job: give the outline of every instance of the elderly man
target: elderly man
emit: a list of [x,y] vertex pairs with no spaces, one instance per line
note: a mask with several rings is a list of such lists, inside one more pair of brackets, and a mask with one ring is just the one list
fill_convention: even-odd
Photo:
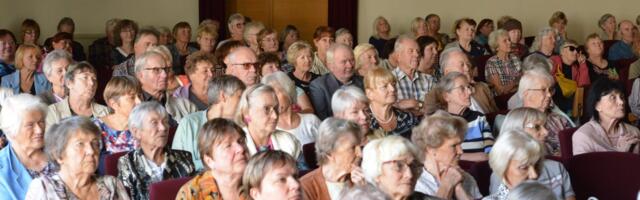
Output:
[[330,73],[321,76],[317,78],[310,83],[310,98],[317,116],[322,120],[333,115],[331,103],[331,99],[334,92],[338,89],[343,86],[353,85],[363,90],[363,79],[361,76],[355,75],[354,67],[355,63],[354,54],[350,48],[341,44],[332,44],[327,51],[327,63]]
[[106,68],[110,67],[115,64],[120,64],[118,63],[111,63],[110,57],[112,51],[115,47],[114,37],[113,30],[116,24],[118,23],[119,19],[113,18],[107,21],[105,25],[105,30],[106,36],[98,39],[93,42],[89,47],[89,56],[88,60],[93,66],[99,69]]
[[[466,75],[473,85],[475,89],[475,93],[472,94],[471,99],[471,104],[470,109],[484,114],[498,111],[498,110],[490,90],[487,84],[483,82],[474,82],[471,73],[472,75],[474,69],[473,66],[464,52],[459,48],[453,47],[444,50],[441,54],[440,60],[440,64],[443,75],[444,76],[452,72],[458,72]],[[425,111],[430,110],[428,105],[434,105],[436,101],[436,95],[429,92],[425,98]],[[425,114],[431,114],[430,112]]]
[[134,65],[136,61],[136,57],[140,56],[148,49],[157,45],[158,41],[159,33],[152,29],[143,29],[139,31],[134,40],[134,55],[130,57],[122,63],[118,64],[113,67],[113,76],[127,76],[125,75],[135,76],[134,70]]
[[396,87],[397,89],[397,100],[395,107],[415,113],[418,113],[422,107],[422,103],[419,103],[425,98],[424,97],[431,89],[435,83],[435,79],[430,75],[420,72],[416,70],[419,64],[420,56],[419,52],[420,52],[417,42],[412,38],[403,34],[396,41],[394,46],[398,59],[398,67],[392,70],[392,74],[396,77],[397,81]]
[[186,99],[173,97],[172,95],[166,93],[168,73],[172,66],[168,66],[162,55],[156,52],[150,51],[144,53],[137,58],[135,62],[135,76],[140,83],[143,91],[143,101],[157,101],[162,105],[163,105],[174,121],[172,125],[176,125],[175,122],[180,121],[181,118],[197,110],[196,106]]
[[223,44],[230,41],[243,41],[243,37],[245,21],[245,17],[241,14],[239,13],[235,13],[230,16],[229,17],[227,23],[228,28],[231,37],[218,43],[217,47],[215,48],[217,49]]
[[226,66],[225,73],[228,75],[234,76],[241,80],[247,87],[251,86],[257,83],[259,79],[257,72],[257,57],[254,51],[247,47],[239,47],[234,49],[225,57],[223,61]]
[[635,57],[632,48],[632,44],[634,36],[633,30],[634,26],[632,22],[628,20],[624,20],[619,23],[618,27],[621,38],[618,42],[614,43],[609,49],[608,54],[608,60],[615,61],[625,59],[630,59]]

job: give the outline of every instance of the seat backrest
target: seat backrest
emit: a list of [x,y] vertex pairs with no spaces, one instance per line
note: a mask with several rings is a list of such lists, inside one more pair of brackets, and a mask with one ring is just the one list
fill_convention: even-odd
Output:
[[608,52],[610,48],[614,43],[618,41],[619,40],[604,40],[603,43],[603,58],[608,58]]
[[508,108],[508,102],[510,98],[516,94],[517,93],[506,93],[508,94],[504,94],[496,96],[494,98],[496,105],[500,110],[507,110]]
[[167,144],[169,145],[173,144],[173,139],[174,139],[177,128],[177,126],[171,126],[169,129]]
[[529,36],[524,38],[525,42],[525,44],[529,47],[532,45],[535,38],[535,36]]
[[482,55],[484,56],[480,56],[473,58],[472,62],[476,67],[476,71],[477,73],[475,79],[476,81],[480,81],[485,82],[486,78],[484,73],[485,71],[486,62],[487,62],[490,57],[491,59],[491,55]]
[[559,141],[560,143],[561,157],[563,160],[567,160],[573,156],[572,145],[572,137],[575,132],[578,128],[579,127],[574,127],[576,128],[571,128],[563,130],[558,133]]
[[590,197],[595,197],[600,200],[617,199],[636,199],[640,186],[640,156],[635,154],[620,152],[594,152],[573,156],[568,162],[568,170],[570,174],[573,189],[576,195],[576,199],[586,199]]
[[184,177],[182,178],[165,180],[160,182],[154,183],[149,186],[149,194],[150,200],[175,200],[180,187],[189,181],[193,177]]
[[118,152],[120,153],[115,153],[105,156],[104,164],[105,166],[105,173],[106,175],[117,176],[118,174],[118,169],[117,167],[119,158],[123,156],[129,152]]
[[477,183],[480,191],[483,196],[487,196],[490,194],[489,190],[492,171],[488,161],[481,161],[483,162],[478,162],[476,163],[470,168],[469,173],[473,176]]
[[317,162],[316,151],[315,147],[315,143],[308,143],[304,145],[303,146],[303,153],[305,161],[309,168],[314,169],[318,167]]

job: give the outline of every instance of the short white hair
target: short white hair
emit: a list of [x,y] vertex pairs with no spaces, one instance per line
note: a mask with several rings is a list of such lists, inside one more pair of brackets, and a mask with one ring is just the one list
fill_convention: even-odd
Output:
[[364,93],[360,88],[353,86],[345,86],[347,87],[342,87],[334,92],[331,101],[331,106],[333,114],[340,113],[353,106],[359,102],[366,104],[368,104],[368,99]]
[[296,87],[293,81],[283,72],[279,71],[270,74],[262,78],[262,83],[270,86],[275,89],[279,88],[283,90],[287,95],[292,105],[293,104],[297,103],[297,94]]
[[444,74],[445,68],[449,66],[449,61],[452,53],[458,52],[464,54],[464,52],[458,47],[452,47],[444,49],[440,55],[439,65],[440,67],[440,72]]
[[2,105],[2,109],[0,112],[0,126],[5,135],[12,136],[18,133],[20,128],[22,124],[23,119],[26,113],[32,111],[40,111],[45,117],[47,114],[48,108],[39,98],[30,94],[23,93],[17,95],[8,97],[3,101]]
[[530,52],[532,52],[539,51],[541,47],[543,38],[549,34],[550,33],[551,33],[555,34],[555,30],[551,27],[545,27],[538,31],[538,32],[530,48]]
[[525,71],[521,78],[519,82],[517,94],[520,98],[524,100],[524,92],[534,87],[535,80],[540,79],[541,79],[549,83],[553,87],[555,82],[553,77],[549,74],[549,72],[544,69],[540,68],[534,68],[527,71]]
[[403,42],[404,43],[406,41],[411,41],[415,42],[415,40],[412,36],[405,34],[399,36],[398,37],[395,41],[394,46],[394,51],[397,52],[398,52],[404,48]]
[[334,43],[327,49],[326,54],[326,62],[329,63],[334,63],[335,59],[334,61],[336,51],[340,49],[345,49],[352,53],[353,53],[351,48],[343,44],[338,43]]
[[551,189],[544,185],[536,181],[529,180],[519,184],[508,193],[506,200],[537,200],[541,199],[552,200],[559,200],[555,195]]
[[420,153],[415,145],[405,138],[400,136],[392,135],[371,141],[364,147],[362,155],[365,155],[362,160],[361,167],[366,181],[377,186],[376,180],[382,173],[382,164],[385,162],[395,160],[402,156],[410,155],[417,161],[421,158]]
[[68,60],[70,65],[73,62],[72,55],[68,52],[64,50],[58,49],[60,50],[54,50],[48,53],[43,61],[42,69],[45,75],[50,75],[52,70],[52,63],[63,59]]
[[494,145],[489,155],[489,164],[495,174],[503,180],[506,171],[510,162],[518,162],[525,163],[536,166],[536,169],[539,170],[543,160],[544,160],[544,149],[540,143],[522,130],[511,130],[501,133]]
[[136,74],[140,72],[146,67],[148,63],[150,58],[155,57],[159,57],[164,65],[165,63],[166,65],[164,57],[161,53],[154,51],[147,51],[144,53],[139,57],[135,59],[134,69]]
[[147,101],[149,102],[144,102],[138,105],[132,110],[128,119],[128,127],[131,131],[131,129],[136,129],[140,130],[143,129],[144,121],[146,121],[150,113],[153,112],[159,115],[164,119],[168,119],[168,115],[164,107],[159,103],[155,101]]
[[543,112],[533,108],[527,107],[520,107],[510,111],[505,117],[499,132],[503,133],[510,130],[525,130],[526,123],[530,122],[541,121],[546,122],[546,114]]

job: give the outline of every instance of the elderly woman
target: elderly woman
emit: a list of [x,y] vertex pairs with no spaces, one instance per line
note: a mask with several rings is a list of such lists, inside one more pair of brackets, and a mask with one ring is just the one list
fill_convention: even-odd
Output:
[[44,103],[48,105],[60,102],[67,96],[64,83],[64,76],[71,62],[73,62],[71,54],[63,50],[55,50],[49,53],[48,53],[43,62],[43,72],[45,76],[52,86],[50,90],[39,95],[42,99]]
[[192,154],[196,170],[199,170],[203,168],[203,163],[201,155],[199,154],[197,141],[193,138],[197,138],[201,128],[206,122],[218,118],[234,119],[236,110],[242,93],[245,89],[245,85],[236,77],[228,75],[223,75],[212,79],[209,83],[209,89],[207,93],[209,97],[209,106],[206,110],[195,112],[185,117],[180,121],[176,131],[172,146],[172,149],[176,149],[188,151]]
[[314,114],[304,113],[299,113],[294,111],[295,105],[297,105],[298,91],[294,84],[284,72],[276,72],[262,78],[262,83],[271,86],[275,91],[279,104],[278,110],[279,112],[279,116],[277,124],[277,129],[288,132],[294,135],[302,145],[314,142],[316,138],[317,129],[321,121]]
[[378,53],[376,49],[373,45],[366,43],[361,43],[355,47],[354,51],[355,65],[355,69],[360,76],[364,76],[366,73],[374,68],[378,67]]
[[542,55],[548,58],[552,56],[554,52],[554,50],[556,43],[555,31],[553,28],[549,27],[545,27],[538,32],[530,48],[530,52],[532,52],[532,54],[537,54]]
[[312,62],[314,62],[311,46],[307,43],[303,41],[299,41],[292,44],[289,48],[287,52],[287,58],[288,62],[294,66],[294,70],[288,73],[289,77],[294,81],[295,85],[303,90],[308,96],[310,92],[310,82],[319,77],[319,75],[315,73],[311,72],[312,68]]
[[265,28],[258,32],[257,37],[258,44],[261,51],[261,52],[272,53],[273,53],[281,57],[279,50],[278,34],[276,30],[272,29]]
[[197,150],[203,158],[203,162],[205,169],[181,187],[177,195],[176,199],[194,200],[205,199],[241,199],[241,179],[249,158],[247,149],[244,140],[246,140],[245,135],[241,128],[230,119],[220,118],[216,118],[207,122],[203,125],[197,138]]
[[463,153],[461,145],[466,133],[466,121],[461,118],[452,116],[445,113],[437,113],[425,118],[417,127],[413,129],[412,140],[419,150],[422,150],[424,155],[424,166],[422,174],[418,179],[415,190],[428,195],[436,196],[443,199],[474,199],[478,199],[482,197],[479,191],[478,185],[473,177],[459,167],[458,162]]
[[186,61],[186,57],[192,53],[197,51],[197,49],[193,47],[188,45],[191,39],[191,27],[188,23],[183,21],[175,24],[172,30],[172,34],[175,42],[167,46],[171,53],[173,62],[172,65],[173,72],[177,75],[182,75],[186,73],[184,68]]
[[600,79],[592,85],[587,98],[587,114],[591,116],[591,120],[580,127],[574,134],[572,139],[573,143],[573,154],[575,155],[593,152],[611,151],[628,152],[640,154],[640,131],[635,127],[623,121],[626,116],[624,93],[622,88],[618,84],[606,79]]
[[0,78],[15,71],[14,60],[15,55],[16,41],[15,37],[12,32],[5,29],[0,29]]
[[374,34],[369,38],[369,42],[368,43],[374,46],[378,52],[382,52],[384,49],[385,44],[392,38],[391,33],[391,28],[387,20],[387,19],[382,16],[379,16],[374,20],[373,25],[373,32]]
[[174,91],[173,96],[176,97],[188,99],[191,102],[196,106],[198,110],[205,110],[207,107],[208,97],[207,93],[208,89],[208,83],[213,77],[214,66],[213,61],[213,56],[210,54],[202,52],[197,52],[189,56],[188,60],[186,63],[185,70],[188,77],[190,81],[190,84],[180,87]]
[[254,155],[248,162],[247,167],[242,178],[242,184],[243,198],[250,200],[265,200],[276,199],[303,200],[300,184],[297,177],[298,171],[295,166],[295,159],[289,154],[285,152],[277,150],[269,150]]
[[587,55],[586,65],[589,71],[589,77],[590,81],[595,81],[601,78],[608,78],[613,80],[617,80],[620,78],[617,71],[615,67],[610,65],[610,63],[603,56],[604,50],[604,46],[603,42],[600,37],[595,33],[588,35],[585,42],[585,48]]
[[428,74],[437,79],[441,78],[441,73],[439,69],[438,58],[439,60],[438,53],[439,53],[438,48],[438,42],[435,38],[428,36],[422,36],[416,39],[416,40],[420,49],[420,53],[421,57],[417,70],[418,71],[423,73]]
[[491,19],[486,18],[481,20],[478,24],[476,28],[476,35],[474,39],[477,43],[483,46],[489,46],[489,35],[494,31],[495,27],[492,19]]
[[427,24],[427,23],[424,18],[419,17],[415,17],[411,22],[411,32],[415,39],[416,38],[423,36],[426,36],[428,31]]
[[386,133],[384,134],[400,135],[407,138],[410,138],[412,128],[419,123],[419,119],[410,112],[405,112],[394,107],[394,105],[397,101],[396,82],[395,76],[389,71],[383,68],[377,68],[368,72],[365,76],[364,83],[365,93],[370,102],[369,109],[364,109],[367,115],[371,116],[370,129],[375,130],[380,129]]
[[[549,133],[545,126],[545,123],[547,119],[547,115],[543,112],[534,108],[525,107],[521,107],[512,110],[507,114],[500,128],[500,133],[505,132],[511,130],[522,130],[531,135],[534,139],[542,144],[545,144],[546,138]],[[549,152],[548,148],[545,152]]]
[[279,36],[279,42],[281,42],[280,48],[283,52],[284,55],[285,53],[285,59],[287,51],[292,44],[298,41],[300,37],[298,29],[295,26],[291,25],[287,25],[282,31]]
[[0,168],[4,169],[0,178],[0,191],[6,199],[25,199],[25,195],[30,182],[34,179],[44,175],[48,175],[56,171],[56,167],[54,163],[48,162],[48,158],[43,149],[45,145],[44,137],[45,133],[45,129],[44,118],[47,112],[46,105],[41,102],[39,98],[28,94],[21,94],[9,97],[4,101],[2,110],[0,113],[1,129],[10,143],[0,151]]
[[211,28],[207,26],[203,26],[199,28],[198,28],[196,36],[196,41],[199,47],[199,52],[201,52],[213,55],[216,45],[218,37],[218,33],[214,30]]
[[134,53],[134,47],[133,49],[134,39],[138,31],[138,27],[137,23],[128,19],[124,19],[119,21],[116,25],[113,30],[114,36],[114,40],[116,48],[112,50],[111,57],[111,63],[118,64],[124,62],[128,57]]
[[491,132],[491,128],[488,123],[485,116],[480,112],[469,109],[471,105],[471,95],[475,90],[470,84],[467,76],[457,72],[451,72],[444,76],[437,85],[435,90],[437,106],[440,109],[455,116],[462,117],[467,123],[467,131],[461,145],[464,152],[461,156],[461,160],[479,161],[488,160],[487,154],[490,152],[494,139]]
[[489,45],[492,51],[496,53],[496,54],[487,60],[484,73],[488,82],[494,89],[496,95],[502,95],[512,93],[516,91],[518,82],[521,75],[521,64],[520,59],[516,54],[512,54],[512,45],[507,31],[500,29],[499,30],[492,32],[489,37]]
[[242,94],[235,118],[236,122],[242,126],[246,136],[246,143],[250,156],[258,152],[268,150],[281,150],[288,153],[296,158],[301,158],[301,145],[298,139],[293,134],[282,131],[276,129],[278,123],[279,113],[279,104],[276,92],[271,86],[261,84],[257,84],[246,89]]
[[159,35],[158,40],[158,45],[162,46],[166,46],[172,44],[174,39],[173,38],[171,31],[169,28],[163,26],[158,28]]
[[22,22],[21,27],[21,33],[22,44],[28,44],[37,46],[41,46],[38,44],[38,40],[40,36],[40,27],[38,23],[35,20],[31,19],[26,19]]
[[524,40],[522,40],[522,25],[520,21],[516,19],[511,18],[506,20],[502,28],[503,29],[508,32],[509,40],[511,43],[511,53],[515,54],[516,55],[520,58],[524,58],[528,53],[529,55],[529,47],[527,47],[525,43],[524,45]]
[[485,48],[485,47],[481,45],[474,41],[475,33],[475,29],[476,23],[473,19],[467,18],[462,18],[455,21],[454,25],[454,29],[453,31],[456,36],[457,40],[448,44],[447,44],[445,48],[458,47],[463,50],[464,53],[471,59],[481,56],[485,55],[489,55],[489,52]]
[[361,185],[365,183],[361,168],[359,166],[362,157],[361,148],[361,144],[360,128],[353,122],[342,119],[332,118],[327,118],[320,126],[316,143],[316,152],[320,167],[312,171],[301,178],[301,183],[303,191],[304,199],[324,200],[337,199],[341,191],[345,190],[357,184]]
[[567,33],[566,28],[568,21],[568,20],[565,14],[561,11],[557,11],[552,14],[552,15],[549,20],[549,24],[547,24],[555,30],[554,38],[555,36],[556,40],[556,43],[554,51],[554,53],[560,53],[561,48],[558,48],[568,39],[567,37]]
[[326,53],[329,47],[334,43],[335,33],[333,28],[324,26],[321,26],[316,28],[314,32],[313,42],[316,50],[313,55],[313,63],[310,72],[320,75],[325,75],[323,74],[329,73],[329,69],[327,67],[327,60]]
[[[555,94],[553,98],[555,102],[561,110],[567,113],[571,113],[574,100],[575,89],[578,87],[583,87],[590,84],[588,67],[587,67],[585,55],[579,52],[578,46],[573,40],[566,40],[560,47],[560,55],[555,55],[550,58],[553,64],[553,66],[550,72],[556,79],[556,90],[560,92]],[[566,85],[568,87],[562,87]]]
[[46,117],[46,122],[48,128],[62,119],[72,116],[79,116],[99,118],[108,115],[109,111],[107,107],[94,102],[94,97],[97,85],[96,70],[87,62],[81,62],[70,65],[69,68],[65,74],[65,85],[68,92],[68,96],[60,102],[50,105],[49,106],[49,111]]
[[39,47],[32,45],[21,45],[17,50],[15,55],[15,65],[16,71],[2,78],[1,86],[13,89],[15,93],[28,93],[34,95],[38,95],[51,89],[51,83],[48,82],[44,74],[37,72],[37,67],[41,59],[41,51]]
[[349,30],[345,28],[341,28],[337,30],[335,34],[335,42],[341,44],[342,44],[350,48],[353,48],[353,36]]
[[619,39],[619,37],[616,28],[617,30],[617,25],[615,16],[611,15],[613,14],[605,13],[598,21],[598,27],[603,30],[602,31],[599,36],[605,40],[615,40]]
[[371,130],[369,126],[370,122],[370,116],[365,112],[369,104],[369,100],[360,88],[353,86],[346,86],[335,91],[332,97],[332,110],[335,118],[343,119],[351,121],[357,124],[360,128],[360,136],[363,140],[362,144],[366,144],[368,141],[386,136],[386,133],[382,130]]
[[394,200],[421,199],[429,198],[424,194],[414,191],[417,177],[419,173],[420,164],[419,160],[421,159],[418,148],[410,141],[400,136],[389,136],[384,138],[373,140],[366,145],[363,150],[363,157],[361,166],[363,171],[364,177],[367,182],[377,187]]
[[256,54],[260,54],[261,52],[258,39],[258,34],[265,28],[264,24],[260,22],[254,21],[255,22],[250,22],[246,24],[243,33],[243,39],[245,44],[253,50]]
[[514,188],[510,191],[506,198],[508,200],[517,200],[528,199],[532,200],[537,199],[541,200],[544,199],[556,199],[555,194],[554,196],[553,191],[544,185],[533,181],[525,181]]
[[129,197],[126,190],[121,182],[114,177],[108,175],[102,176],[96,176],[95,172],[98,166],[99,153],[101,144],[99,129],[93,124],[89,118],[79,116],[75,116],[63,120],[59,123],[52,126],[45,136],[45,151],[48,157],[59,165],[60,169],[57,173],[40,177],[32,181],[26,195],[26,199],[111,199],[128,200]]
[[168,179],[178,178],[190,176],[195,171],[190,152],[179,150],[174,150],[166,147],[168,139],[169,129],[167,113],[163,107],[158,102],[152,101],[150,102],[145,102],[135,107],[132,111],[128,121],[129,129],[136,140],[139,141],[139,147],[123,156],[118,160],[118,177],[128,189],[133,199],[149,199],[149,193],[148,188],[153,183]]
[[98,117],[94,118],[94,123],[101,129],[102,141],[102,154],[109,154],[121,152],[131,151],[137,148],[140,142],[135,139],[128,126],[132,110],[139,104],[141,103],[141,97],[142,91],[137,80],[132,77],[126,76],[121,76],[119,77],[113,77],[107,84],[103,94],[105,102],[113,111],[113,113],[102,117]]
[[449,43],[450,41],[449,35],[442,33],[439,32],[439,31],[441,27],[440,18],[437,14],[431,13],[432,14],[428,14],[425,18],[427,25],[427,36],[429,36],[434,38],[439,41],[438,42],[438,50],[441,50],[444,46],[445,45]]
[[[534,181],[543,185],[551,190],[552,194],[556,199],[571,200],[575,200],[575,194],[573,191],[568,171],[564,167],[562,163],[552,160],[544,159],[544,148],[536,137],[536,131],[529,129],[516,128],[503,131],[497,141],[494,149],[491,154],[489,163],[493,171],[491,178],[490,192],[493,194],[488,199],[505,199],[505,196],[515,187],[528,180]],[[521,120],[515,119],[516,122]]]

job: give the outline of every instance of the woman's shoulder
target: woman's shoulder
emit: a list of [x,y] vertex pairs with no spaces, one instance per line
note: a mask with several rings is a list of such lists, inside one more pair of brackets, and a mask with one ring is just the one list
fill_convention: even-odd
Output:
[[319,118],[314,114],[308,113],[299,113],[300,116],[303,123],[317,123],[319,124],[321,122]]

